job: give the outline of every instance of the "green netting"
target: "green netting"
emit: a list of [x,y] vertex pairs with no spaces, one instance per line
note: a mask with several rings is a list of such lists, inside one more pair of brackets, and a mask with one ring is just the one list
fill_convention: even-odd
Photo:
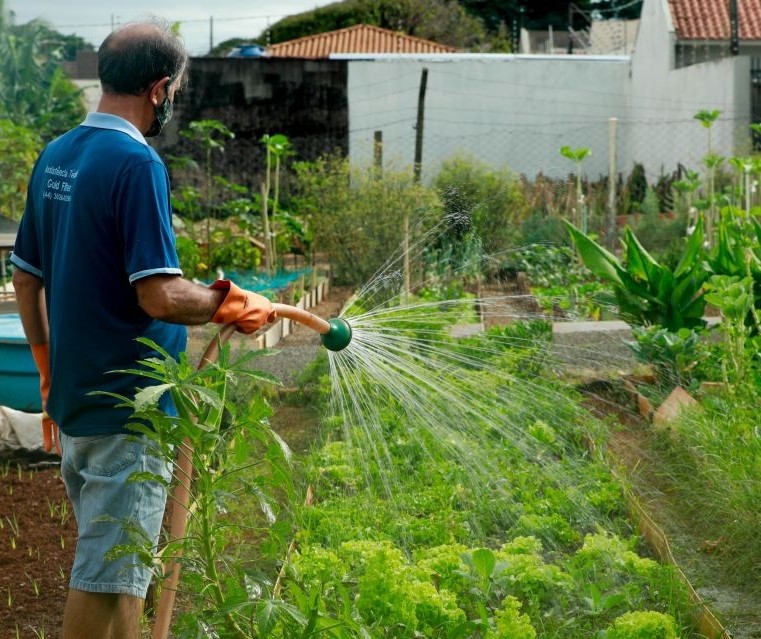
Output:
[[241,271],[231,271],[225,273],[225,277],[231,280],[242,288],[262,293],[265,291],[281,291],[285,289],[293,282],[299,279],[302,275],[308,279],[313,269],[309,268],[290,271],[280,271],[271,275],[265,272]]

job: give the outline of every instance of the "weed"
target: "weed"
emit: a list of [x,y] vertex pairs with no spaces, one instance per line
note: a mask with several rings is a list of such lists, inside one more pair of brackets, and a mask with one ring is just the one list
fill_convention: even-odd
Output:
[[11,531],[14,536],[19,537],[20,535],[20,527],[18,519],[18,514],[14,512],[10,517],[6,515],[6,520],[9,524]]
[[40,597],[40,587],[39,582],[30,575],[27,573],[25,573],[27,578],[29,579],[31,585],[36,597]]

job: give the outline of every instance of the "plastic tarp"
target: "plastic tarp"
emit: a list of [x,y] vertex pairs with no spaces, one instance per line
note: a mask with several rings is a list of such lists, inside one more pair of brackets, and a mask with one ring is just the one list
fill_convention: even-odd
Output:
[[21,450],[34,451],[41,451],[43,447],[41,421],[42,417],[41,413],[27,413],[0,405],[0,452]]

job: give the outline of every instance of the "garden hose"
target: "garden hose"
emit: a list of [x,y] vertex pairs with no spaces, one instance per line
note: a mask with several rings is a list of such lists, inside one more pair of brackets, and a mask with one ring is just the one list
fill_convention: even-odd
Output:
[[321,335],[321,342],[324,347],[333,352],[343,350],[349,344],[352,338],[352,330],[348,322],[341,318],[333,318],[329,320],[325,320],[305,310],[285,304],[275,303],[273,307],[278,317],[284,317],[311,328]]

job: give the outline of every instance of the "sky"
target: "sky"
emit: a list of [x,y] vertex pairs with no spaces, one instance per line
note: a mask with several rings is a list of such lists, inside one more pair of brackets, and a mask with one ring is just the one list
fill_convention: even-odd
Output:
[[15,14],[15,24],[23,24],[38,17],[64,35],[77,34],[97,47],[114,27],[125,23],[156,16],[172,22],[181,22],[180,30],[190,55],[202,55],[208,52],[210,41],[216,44],[232,38],[253,38],[259,36],[268,26],[287,16],[299,13],[330,4],[337,0],[219,0],[215,1],[175,0],[5,0],[5,8]]

